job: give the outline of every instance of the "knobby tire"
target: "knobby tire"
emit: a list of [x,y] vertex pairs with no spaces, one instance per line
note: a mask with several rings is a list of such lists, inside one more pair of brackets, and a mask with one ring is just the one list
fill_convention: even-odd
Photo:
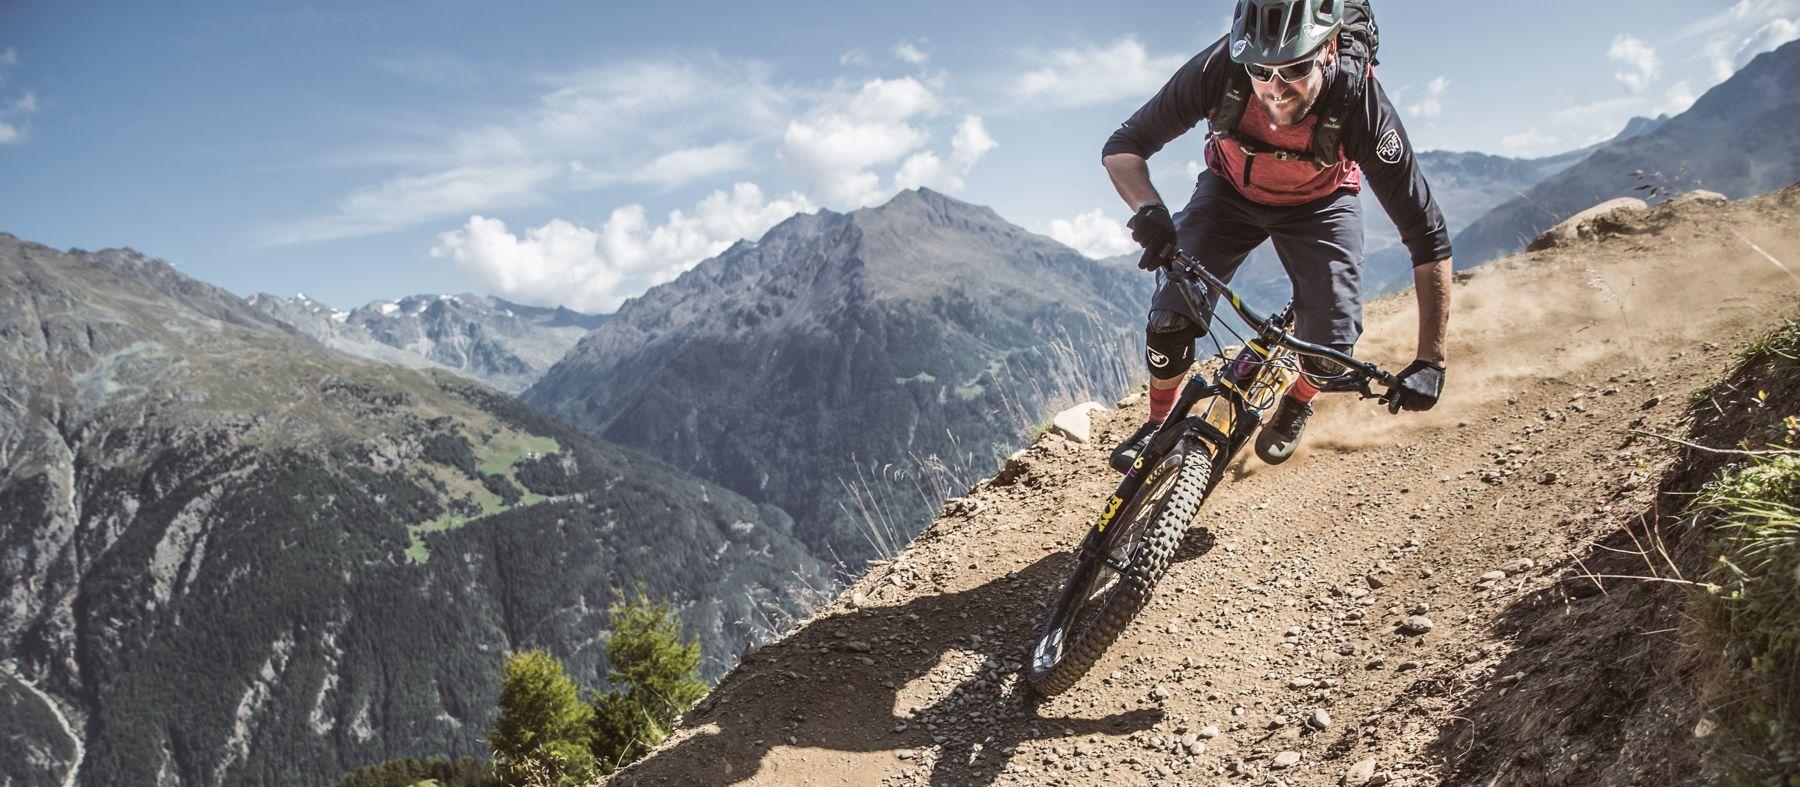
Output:
[[[1130,550],[1125,572],[1103,596],[1075,600],[1076,606],[1063,610],[1061,597],[1032,651],[1025,677],[1036,694],[1046,697],[1065,692],[1087,673],[1148,602],[1157,583],[1163,577],[1188,526],[1200,508],[1213,480],[1212,462],[1204,449],[1191,445],[1191,450],[1175,450],[1159,464],[1178,463],[1175,481],[1157,497],[1141,501],[1153,517]],[[1049,664],[1041,663],[1040,653],[1067,617],[1077,617],[1084,608],[1097,604],[1101,606],[1097,614],[1088,615],[1084,626],[1064,632],[1060,658]],[[1112,571],[1098,555],[1078,555],[1076,567],[1064,589],[1065,594],[1076,592],[1074,585],[1092,582],[1092,571]],[[1139,495],[1156,495],[1158,491],[1146,482]],[[1121,525],[1130,518],[1120,517]]]

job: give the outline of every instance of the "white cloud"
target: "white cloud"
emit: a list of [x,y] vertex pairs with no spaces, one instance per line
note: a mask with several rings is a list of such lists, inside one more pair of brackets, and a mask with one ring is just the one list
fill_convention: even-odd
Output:
[[[1785,18],[1776,18],[1758,28],[1740,41],[1729,61],[1731,73],[1742,68],[1758,55],[1800,38],[1800,20]],[[1715,65],[1715,71],[1725,63],[1719,60]]]
[[640,169],[632,178],[636,182],[657,184],[667,188],[702,179],[749,168],[749,146],[741,142],[724,142],[715,145],[677,150],[661,155]]
[[794,97],[791,92],[774,84],[772,69],[764,63],[713,58],[642,60],[609,65],[549,79],[551,90],[540,98],[536,110],[513,130],[538,147],[576,155],[638,154],[648,149],[683,146],[679,141],[710,133],[750,133],[778,131]]
[[1408,113],[1424,118],[1436,118],[1442,114],[1442,100],[1451,82],[1446,76],[1440,75],[1432,80],[1426,87],[1425,94],[1420,100],[1408,106]]
[[849,66],[866,67],[873,64],[868,54],[859,48],[847,51],[840,56],[839,62],[840,66]]
[[1739,34],[1743,31],[1759,27],[1770,20],[1779,17],[1790,17],[1800,13],[1800,0],[1739,0],[1725,11],[1705,17],[1685,27],[1677,37],[1682,38],[1723,34],[1730,35]]
[[1614,76],[1627,91],[1634,95],[1641,93],[1656,76],[1660,67],[1660,60],[1654,47],[1635,37],[1628,35],[1618,35],[1607,51],[1607,57],[1620,65]]
[[424,175],[399,177],[355,191],[339,201],[336,211],[264,230],[258,240],[264,246],[320,242],[377,234],[483,210],[499,204],[519,204],[533,200],[541,187],[557,174],[557,167],[542,163],[526,165],[480,166],[463,167]]
[[898,42],[892,49],[891,53],[897,60],[915,66],[921,66],[930,61],[929,39],[922,38]]
[[1558,141],[1555,136],[1540,133],[1535,127],[1525,132],[1504,137],[1501,142],[1503,148],[1516,154],[1529,155],[1537,155],[1552,152]]
[[1688,26],[1677,36],[1681,39],[1704,37],[1700,53],[1710,68],[1710,75],[1715,83],[1727,79],[1757,55],[1800,37],[1800,0],[1740,0],[1725,11],[1705,17]]
[[522,238],[509,231],[503,221],[475,215],[460,229],[440,235],[430,254],[449,259],[484,287],[509,300],[544,306],[560,305],[593,312],[612,312],[625,300],[672,279],[704,259],[722,252],[738,239],[757,236],[792,215],[814,209],[806,198],[796,193],[771,200],[753,183],[736,183],[730,191],[716,191],[696,205],[691,214],[674,210],[662,224],[651,226],[642,207],[635,204],[617,208],[597,231],[559,219],[525,231]]
[[1189,57],[1179,54],[1152,57],[1138,39],[1127,37],[1107,46],[1091,46],[1027,55],[1030,59],[1044,63],[1012,79],[1009,89],[1016,102],[1039,108],[1066,108],[1118,102],[1138,103],[1147,99],[1166,82]]
[[1120,255],[1139,248],[1123,224],[1107,216],[1102,210],[1098,208],[1069,219],[1054,219],[1049,222],[1049,236],[1090,258],[1099,259]]
[[1674,115],[1681,114],[1691,107],[1697,99],[1697,95],[1688,81],[1684,80],[1672,86],[1668,91],[1665,103],[1659,109],[1659,113]]
[[1625,96],[1601,101],[1581,101],[1556,110],[1550,114],[1550,118],[1562,124],[1576,124],[1593,127],[1613,127],[1621,123],[1622,119],[1643,108],[1646,99],[1638,96]]
[[356,189],[339,200],[332,211],[267,228],[259,234],[264,243],[287,244],[355,237],[399,230],[430,222],[541,201],[556,187],[578,188],[627,182],[651,183],[665,187],[745,168],[754,142],[778,135],[798,98],[796,91],[776,85],[767,64],[712,56],[627,61],[543,78],[544,90],[525,110],[482,113],[493,120],[482,123],[444,123],[440,117],[419,119],[420,127],[445,127],[446,131],[354,162],[408,173]]
[[[23,120],[38,111],[39,105],[36,92],[27,89],[20,96],[9,100],[0,95],[0,145],[23,143],[29,134]],[[11,69],[19,64],[21,58],[16,48],[10,46],[0,52],[0,88],[5,88],[12,80]]]
[[998,144],[987,131],[981,118],[969,114],[959,125],[951,141],[951,151],[947,160],[941,160],[935,152],[928,151],[917,153],[908,158],[894,177],[895,187],[902,189],[928,187],[952,193],[961,191],[964,187],[964,178],[985,155],[997,148]]
[[[895,164],[926,145],[932,137],[923,122],[942,110],[942,103],[932,90],[911,76],[893,80],[875,79],[865,83],[852,94],[830,97],[809,113],[788,123],[781,159],[807,177],[815,195],[829,205],[854,207],[872,204],[888,196],[893,189],[883,188],[875,168]],[[910,167],[908,177],[921,178],[930,170],[943,171],[943,164],[919,160]],[[976,128],[985,139],[986,133],[976,119]]]

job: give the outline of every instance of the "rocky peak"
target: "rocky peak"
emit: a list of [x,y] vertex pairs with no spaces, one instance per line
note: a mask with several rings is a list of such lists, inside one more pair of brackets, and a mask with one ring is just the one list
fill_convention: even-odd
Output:
[[850,214],[851,221],[867,229],[878,227],[904,227],[909,230],[923,227],[982,232],[1013,227],[991,209],[982,205],[973,205],[921,187],[898,193],[884,204],[862,209]]
[[1653,132],[1669,121],[1670,116],[1666,113],[1654,118],[1639,116],[1631,118],[1624,129],[1614,137],[1612,141],[1622,141]]

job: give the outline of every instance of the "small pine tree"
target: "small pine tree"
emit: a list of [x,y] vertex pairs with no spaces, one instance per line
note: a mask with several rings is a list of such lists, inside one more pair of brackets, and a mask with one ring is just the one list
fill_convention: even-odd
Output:
[[495,755],[497,772],[508,784],[576,785],[593,779],[594,761],[591,747],[594,721],[594,708],[580,699],[580,691],[556,658],[542,651],[530,651],[513,656],[506,665],[497,718],[487,740]]
[[698,640],[680,641],[680,615],[666,603],[651,601],[640,586],[631,599],[613,604],[610,610],[613,632],[605,646],[611,665],[608,675],[611,690],[595,698],[593,751],[600,768],[606,773],[636,760],[670,734],[674,720],[706,694],[706,685],[698,679],[700,648]]

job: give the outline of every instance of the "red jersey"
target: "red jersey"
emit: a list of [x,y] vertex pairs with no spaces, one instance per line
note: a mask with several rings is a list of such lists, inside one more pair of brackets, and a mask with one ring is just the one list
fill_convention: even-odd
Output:
[[[1209,169],[1229,182],[1246,198],[1262,204],[1288,206],[1306,203],[1344,189],[1360,191],[1361,171],[1357,162],[1346,156],[1332,166],[1322,169],[1309,160],[1280,157],[1268,153],[1250,154],[1234,139],[1215,139],[1206,146],[1205,156]],[[1309,150],[1319,116],[1309,112],[1299,124],[1284,127],[1273,124],[1260,99],[1250,96],[1236,134],[1270,147],[1303,153]]]

